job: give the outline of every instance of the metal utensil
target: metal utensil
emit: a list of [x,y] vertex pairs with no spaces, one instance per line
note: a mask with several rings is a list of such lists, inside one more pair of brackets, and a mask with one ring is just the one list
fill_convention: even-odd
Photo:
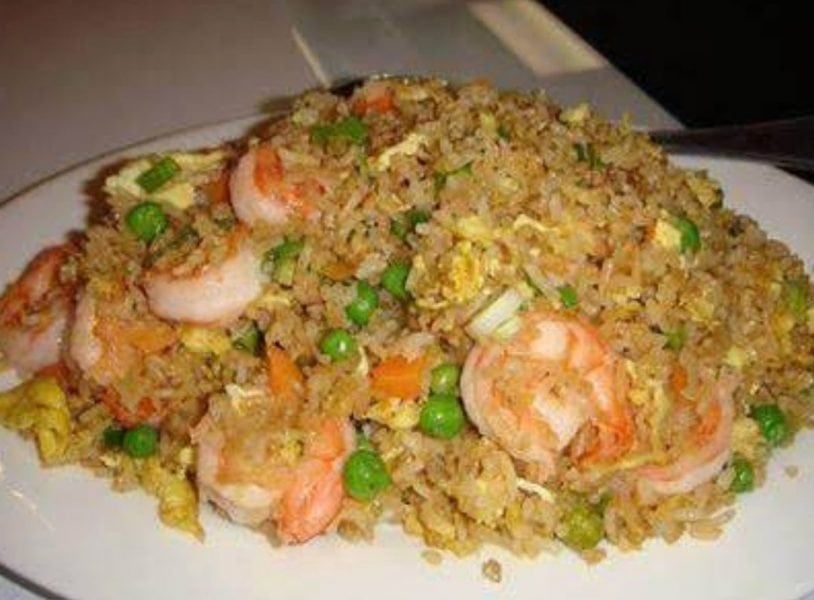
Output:
[[660,130],[648,132],[651,139],[672,153],[688,153],[723,156],[765,162],[776,165],[804,170],[814,170],[814,115],[797,118],[752,124],[695,129],[675,130]]

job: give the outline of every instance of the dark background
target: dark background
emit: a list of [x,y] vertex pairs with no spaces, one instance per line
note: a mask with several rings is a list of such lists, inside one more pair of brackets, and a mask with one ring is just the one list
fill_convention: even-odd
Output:
[[687,126],[698,126],[739,123],[814,114],[814,21],[805,14],[809,2],[695,1],[542,0],[542,3]]

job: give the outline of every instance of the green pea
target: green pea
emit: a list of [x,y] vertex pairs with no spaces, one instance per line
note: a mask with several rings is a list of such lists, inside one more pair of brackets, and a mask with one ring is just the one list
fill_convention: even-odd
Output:
[[406,283],[410,272],[410,266],[402,262],[395,262],[388,266],[383,272],[381,276],[381,283],[383,288],[396,298],[405,302],[409,297],[406,287]]
[[103,431],[103,442],[106,447],[121,447],[124,439],[125,431],[123,428],[114,425],[110,425]]
[[587,162],[591,170],[603,168],[605,165],[595,148],[593,144],[589,143],[584,144],[580,143],[575,143],[573,147],[575,151],[578,162]]
[[763,436],[771,447],[776,447],[781,445],[789,439],[791,434],[790,428],[786,417],[782,410],[775,404],[764,404],[753,408],[750,415],[757,423]]
[[449,171],[438,171],[433,174],[435,192],[439,192],[444,188],[449,178],[461,175],[472,176],[472,167],[473,161],[469,161],[456,168]]
[[390,232],[396,237],[404,241],[408,234],[414,231],[417,225],[428,222],[430,218],[430,214],[426,211],[416,208],[412,208],[403,214],[391,220]]
[[285,238],[284,241],[266,252],[261,263],[261,270],[265,273],[270,274],[273,280],[285,286],[292,285],[297,263],[298,257],[304,248],[305,244],[304,238]]
[[563,306],[568,309],[576,307],[579,302],[578,295],[575,289],[571,286],[566,284],[557,288],[560,296],[560,300]]
[[345,313],[348,319],[353,323],[361,327],[367,325],[372,315],[379,306],[379,298],[375,288],[365,281],[358,281],[356,288],[356,297],[345,307]]
[[233,347],[237,349],[256,356],[260,354],[262,348],[263,338],[262,333],[257,325],[254,321],[250,321],[238,330],[235,334],[232,340]]
[[136,183],[148,194],[156,191],[176,175],[181,169],[180,165],[170,157],[164,157],[151,167],[139,175],[136,179]]
[[580,503],[563,516],[564,529],[560,538],[569,546],[577,550],[587,550],[595,547],[604,537],[604,526],[603,519],[600,513],[588,504]]
[[684,325],[679,325],[676,329],[664,332],[665,338],[665,342],[664,347],[677,352],[681,350],[686,342],[688,333]]
[[344,486],[348,494],[355,499],[362,501],[371,501],[381,492],[391,485],[392,481],[384,463],[379,455],[374,450],[363,448],[353,452],[345,463],[343,470],[343,478]]
[[463,410],[456,396],[448,394],[431,394],[423,406],[420,415],[419,426],[424,433],[432,437],[443,439],[450,439],[458,435],[463,428],[465,421]]
[[146,424],[142,424],[130,429],[124,434],[122,443],[125,451],[128,455],[134,458],[144,458],[152,455],[158,450],[158,433],[156,429]]
[[430,391],[436,394],[453,394],[457,395],[458,386],[461,370],[459,366],[453,363],[444,363],[432,368],[430,382]]
[[297,259],[292,257],[285,257],[275,262],[272,272],[272,278],[283,286],[291,286],[293,283],[295,271],[296,271]]
[[754,486],[754,470],[752,464],[746,459],[742,457],[735,457],[732,462],[732,467],[734,471],[734,477],[730,486],[730,490],[736,493],[744,493],[752,490]]
[[311,130],[311,138],[315,143],[324,144],[330,140],[335,139],[344,139],[361,146],[365,145],[368,133],[366,124],[355,116],[349,116],[336,123],[315,125]]
[[511,134],[508,128],[505,124],[500,124],[497,128],[497,135],[502,139],[507,141],[511,139]]
[[357,352],[357,342],[349,332],[344,329],[337,328],[330,331],[326,335],[321,341],[320,346],[322,353],[329,357],[332,362],[336,362],[347,359]]
[[125,217],[125,222],[129,230],[139,239],[146,243],[150,243],[168,227],[168,219],[162,207],[157,203],[150,201],[146,201],[138,204],[129,210]]
[[676,218],[675,224],[680,233],[680,249],[681,253],[696,252],[701,249],[701,239],[699,230],[696,224],[686,217],[681,216]]
[[297,258],[304,248],[305,244],[304,238],[293,238],[295,239],[286,238],[283,242],[271,249],[272,256],[274,259],[279,260],[285,258]]

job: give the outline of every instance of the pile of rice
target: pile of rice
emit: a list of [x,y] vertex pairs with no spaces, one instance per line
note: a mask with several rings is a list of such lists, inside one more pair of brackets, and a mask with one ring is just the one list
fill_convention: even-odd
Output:
[[[672,166],[664,152],[626,122],[606,123],[583,104],[564,111],[543,93],[500,92],[481,81],[455,88],[439,80],[390,80],[393,108],[358,112],[358,100],[315,90],[298,99],[289,116],[269,123],[259,136],[278,147],[284,168],[324,175],[329,192],[315,197],[319,218],[251,228],[252,245],[261,253],[287,239],[305,239],[291,282],[268,278],[262,296],[229,326],[209,328],[167,321],[177,340],[169,347],[143,357],[126,376],[103,387],[68,363],[60,390],[46,409],[40,403],[21,418],[20,393],[0,395],[0,422],[36,438],[45,464],[79,463],[112,480],[117,491],[141,487],[158,497],[161,520],[200,537],[194,445],[189,434],[207,410],[223,410],[266,384],[265,360],[232,346],[230,339],[253,320],[267,344],[284,348],[306,375],[306,394],[297,414],[350,417],[384,460],[393,483],[371,503],[347,498],[332,528],[349,539],[371,539],[377,522],[395,520],[429,546],[464,556],[491,542],[526,557],[559,550],[568,512],[586,504],[601,513],[604,541],[629,551],[653,536],[673,542],[686,532],[701,539],[715,538],[733,513],[732,466],[687,494],[645,498],[636,484],[637,468],[657,451],[670,458],[679,452],[695,424],[687,407],[722,370],[739,374],[732,451],[750,461],[760,484],[771,451],[749,413],[753,404],[778,404],[794,432],[810,422],[814,317],[808,303],[811,287],[801,261],[748,218],[727,209],[722,189],[704,173]],[[369,370],[386,357],[400,355],[463,364],[475,341],[467,329],[473,318],[509,288],[533,290],[524,307],[579,315],[593,324],[623,361],[631,381],[628,397],[635,424],[636,448],[616,464],[582,468],[563,453],[551,480],[535,481],[533,470],[469,424],[451,440],[433,439],[419,429],[418,414],[430,383],[424,381],[421,399],[406,402],[370,394]],[[140,158],[106,181],[102,214],[83,231],[80,254],[63,269],[63,278],[98,295],[126,295],[126,318],[152,320],[142,287],[146,270],[218,261],[237,220],[228,202],[214,201],[219,184],[254,138],[194,154],[172,154],[189,173],[183,188],[158,198],[170,216],[171,227],[149,246],[129,234],[122,217],[144,197],[127,179],[159,158]],[[104,399],[108,387],[132,410],[145,395],[165,406],[157,455],[137,460],[103,443],[103,432],[114,420]],[[396,260],[411,265],[406,303],[381,292],[381,304],[366,327],[355,327],[344,314],[359,279],[378,287],[383,270]],[[361,350],[352,360],[331,363],[319,351],[324,332],[337,326],[351,330]],[[319,138],[314,129],[339,123],[356,113],[364,126],[364,135]],[[691,220],[700,232],[700,246],[686,252],[677,219]],[[399,237],[391,227],[414,208],[431,216]],[[675,397],[670,378],[679,366],[686,375],[682,403]],[[280,436],[280,452],[297,436],[296,418]],[[603,545],[576,549],[589,561],[601,559]],[[568,289],[577,305],[564,307],[562,289]]]

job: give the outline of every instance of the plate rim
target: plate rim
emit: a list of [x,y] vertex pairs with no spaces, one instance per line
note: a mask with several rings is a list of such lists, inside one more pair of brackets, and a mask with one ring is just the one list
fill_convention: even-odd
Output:
[[[98,169],[133,152],[157,143],[167,144],[169,149],[181,137],[193,135],[205,135],[207,130],[211,130],[214,137],[218,129],[224,129],[220,142],[237,141],[252,131],[250,127],[254,127],[277,115],[265,113],[254,113],[238,117],[223,119],[173,130],[145,138],[99,154],[63,168],[23,188],[0,202],[0,214],[12,205],[17,206],[19,202],[37,194],[61,179],[83,170]],[[32,577],[0,561],[0,578],[20,587],[40,598],[69,598],[38,582]],[[738,163],[744,162],[730,159],[720,159],[697,155],[682,155],[678,158],[674,155],[669,155],[670,161],[681,167],[684,159],[719,161],[723,164]],[[814,191],[814,185],[784,170],[768,166],[772,170],[777,171]],[[72,201],[79,201],[86,195],[80,189],[78,197],[72,197]],[[814,588],[805,592],[810,594]]]

